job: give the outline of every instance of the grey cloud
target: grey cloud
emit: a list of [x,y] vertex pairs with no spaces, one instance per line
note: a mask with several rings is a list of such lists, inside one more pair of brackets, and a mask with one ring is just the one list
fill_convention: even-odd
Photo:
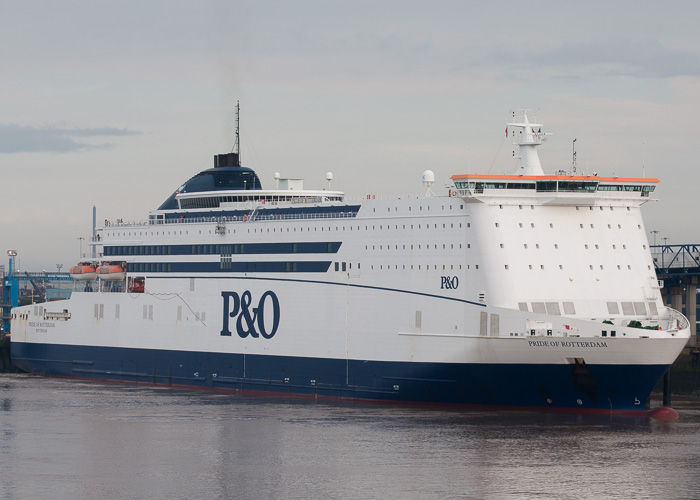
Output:
[[92,144],[75,140],[75,138],[100,137],[110,137],[134,135],[141,135],[143,132],[109,127],[95,128],[81,128],[65,129],[52,126],[38,127],[10,124],[8,125],[0,125],[0,153],[45,152],[61,153],[100,149],[108,149],[114,146],[110,143]]

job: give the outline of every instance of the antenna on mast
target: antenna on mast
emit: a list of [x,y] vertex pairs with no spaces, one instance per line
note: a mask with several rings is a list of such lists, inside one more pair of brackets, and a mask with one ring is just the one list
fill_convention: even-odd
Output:
[[218,154],[214,156],[214,168],[233,167],[240,167],[240,133],[239,129],[240,107],[239,101],[237,101],[236,108],[236,120],[235,124],[236,128],[234,145],[230,153]]
[[575,144],[578,138],[574,138],[572,144],[572,157],[573,175],[576,175],[577,171],[577,167],[576,156],[577,154],[575,148]]
[[240,106],[239,101],[237,101],[236,112],[236,119],[235,142],[232,151],[238,154],[238,161],[240,165],[240,137],[239,133],[240,131],[239,127],[240,113]]

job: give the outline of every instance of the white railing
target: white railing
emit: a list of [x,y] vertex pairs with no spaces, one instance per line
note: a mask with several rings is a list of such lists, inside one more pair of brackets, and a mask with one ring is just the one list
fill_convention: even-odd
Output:
[[[665,307],[668,314],[667,326],[663,330],[670,331],[676,330],[681,331],[689,328],[690,324],[687,318],[682,314],[676,310],[671,308]],[[696,332],[691,332],[689,333],[693,334]]]
[[370,194],[355,196],[345,196],[345,202],[362,202],[375,200],[384,201],[406,200],[411,199],[422,199],[427,197],[425,193],[390,194]]
[[[255,214],[240,216],[219,216],[191,217],[180,219],[152,219],[148,221],[129,222],[111,222],[103,227],[103,229],[115,227],[141,227],[151,225],[195,224],[208,223],[237,223],[267,221],[292,220],[340,219],[353,218],[357,215],[357,211],[347,211],[343,212],[323,213],[295,214]],[[93,241],[100,241],[96,239]]]

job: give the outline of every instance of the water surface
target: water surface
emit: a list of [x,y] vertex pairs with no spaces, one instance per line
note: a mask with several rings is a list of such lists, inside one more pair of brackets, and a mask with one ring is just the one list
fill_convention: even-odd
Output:
[[386,498],[572,498],[700,498],[700,401],[675,398],[673,406],[681,413],[678,422],[665,423],[643,418],[489,411],[312,400],[74,381],[8,374],[0,375],[0,450],[1,498]]

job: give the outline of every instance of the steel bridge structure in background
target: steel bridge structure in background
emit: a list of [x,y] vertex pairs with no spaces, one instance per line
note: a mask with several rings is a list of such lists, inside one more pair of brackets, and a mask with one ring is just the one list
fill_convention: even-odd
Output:
[[[697,286],[700,279],[700,244],[690,244],[670,245],[650,245],[651,252],[655,267],[657,278],[663,281],[662,295],[667,305],[685,314],[691,325],[696,325],[697,334]],[[697,335],[691,337],[689,345],[700,346]]]
[[[62,289],[52,289],[49,285],[74,283],[69,273],[51,272],[31,272],[15,271],[13,267],[12,256],[10,256],[10,266],[8,274],[2,277],[3,286],[2,301],[0,305],[2,313],[2,333],[9,333],[11,309],[18,306],[23,291],[28,291],[27,297],[31,297],[31,301],[42,302],[59,298],[67,298],[70,294],[70,290]],[[52,291],[62,291],[66,293],[51,294]],[[25,285],[22,289],[19,285]]]

